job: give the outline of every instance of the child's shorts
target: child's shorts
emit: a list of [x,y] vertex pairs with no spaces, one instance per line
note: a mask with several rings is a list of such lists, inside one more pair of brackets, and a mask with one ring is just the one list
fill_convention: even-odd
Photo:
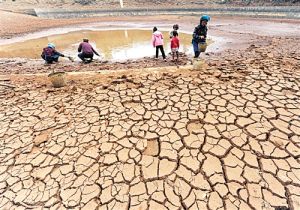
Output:
[[171,50],[173,53],[178,52],[178,48],[172,48]]

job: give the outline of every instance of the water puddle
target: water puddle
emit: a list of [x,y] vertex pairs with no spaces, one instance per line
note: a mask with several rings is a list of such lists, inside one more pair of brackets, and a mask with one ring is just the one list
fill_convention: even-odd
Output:
[[[152,47],[151,42],[152,31],[146,30],[129,29],[127,30],[106,30],[100,31],[86,30],[78,31],[55,35],[48,36],[4,45],[0,45],[0,58],[14,58],[18,57],[23,58],[40,59],[42,49],[50,42],[55,44],[58,51],[66,55],[70,55],[77,59],[77,49],[79,44],[82,40],[82,38],[88,38],[95,49],[101,54],[102,58],[106,60],[119,61],[130,59],[136,59],[148,56],[155,56],[155,49]],[[180,43],[181,41],[180,51],[188,54],[192,54],[191,34],[179,33]],[[164,38],[164,44],[165,52],[168,53],[171,51],[170,46],[170,41],[168,32],[163,32]]]

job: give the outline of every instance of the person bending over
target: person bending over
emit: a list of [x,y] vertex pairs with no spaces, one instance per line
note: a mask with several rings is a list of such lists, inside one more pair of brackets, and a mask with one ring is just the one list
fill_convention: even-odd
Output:
[[65,57],[65,55],[55,50],[55,45],[53,43],[49,43],[47,47],[43,48],[43,50],[41,56],[45,61],[48,64],[52,64],[54,62],[58,62],[59,57],[62,56],[60,57]]
[[83,62],[88,63],[86,62],[91,62],[93,59],[94,54],[98,55],[96,56],[101,56],[97,53],[89,42],[89,40],[85,38],[82,43],[81,42],[78,48],[78,52],[79,52],[78,56]]

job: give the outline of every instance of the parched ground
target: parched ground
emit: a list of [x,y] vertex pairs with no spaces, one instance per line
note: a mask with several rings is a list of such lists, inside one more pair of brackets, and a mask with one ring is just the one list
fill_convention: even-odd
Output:
[[[67,87],[56,89],[51,86],[46,74],[31,74],[38,72],[47,72],[46,66],[31,72],[27,64],[17,63],[11,66],[11,72],[20,74],[9,74],[9,64],[1,63],[1,83],[9,86],[0,86],[0,209],[134,209],[138,210],[149,209],[153,210],[174,209],[274,209],[280,206],[296,210],[300,208],[300,44],[298,35],[256,35],[264,32],[235,26],[231,37],[253,37],[244,49],[229,50],[206,57],[205,63],[196,69],[189,65],[168,67],[158,64],[151,66],[135,65],[128,71],[126,63],[104,68],[111,70],[95,72],[78,72],[67,74]],[[227,28],[214,26],[211,33],[220,33]],[[95,63],[85,67],[97,70],[103,65]]]
[[[148,70],[89,75],[69,75],[68,86],[61,89],[52,89],[45,76],[11,76],[12,83],[19,86],[13,90],[6,88],[1,89],[0,137],[1,141],[0,194],[0,209],[7,209],[74,209],[255,209],[273,209],[277,206],[288,206],[292,209],[300,209],[300,117],[300,91],[299,52],[284,53],[291,49],[284,48],[276,54],[269,46],[252,46],[248,49],[248,53],[233,60],[227,59],[220,63],[212,61],[207,64],[206,70],[191,71],[186,68],[168,68],[155,71]],[[279,46],[280,40],[274,40],[270,43]],[[248,60],[242,58],[247,55]]]

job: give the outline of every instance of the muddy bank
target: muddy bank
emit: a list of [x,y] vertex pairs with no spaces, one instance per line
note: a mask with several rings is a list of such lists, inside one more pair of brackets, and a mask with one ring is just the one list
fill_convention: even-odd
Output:
[[[215,41],[208,49],[206,54],[200,56],[207,61],[211,60],[215,60],[213,65],[221,65],[224,60],[244,59],[249,60],[247,52],[251,45],[260,46],[264,46],[272,43],[273,36],[286,51],[281,52],[287,57],[290,53],[288,50],[296,49],[297,43],[299,43],[299,36],[300,26],[299,21],[291,20],[286,21],[282,20],[262,20],[249,18],[212,17],[214,18],[209,25],[209,36]],[[42,59],[35,60],[18,58],[8,59],[0,59],[0,63],[1,67],[0,72],[2,74],[44,73],[49,73],[53,70],[72,71],[90,71],[111,70],[137,68],[143,68],[167,66],[190,65],[192,61],[192,56],[181,54],[180,62],[176,64],[172,62],[170,55],[167,62],[160,60],[156,61],[151,57],[135,60],[120,62],[111,62],[102,60],[98,60],[91,64],[85,65],[71,62],[62,58],[58,64],[49,66],[45,66]],[[2,44],[11,42],[20,41],[55,33],[59,31],[62,33],[78,29],[89,28],[99,29],[116,28],[123,28],[125,23],[129,27],[137,27],[147,28],[151,31],[153,24],[163,29],[171,28],[175,18],[180,26],[180,31],[192,31],[198,21],[198,17],[186,17],[170,16],[156,17],[152,16],[150,17],[127,17],[125,21],[115,17],[110,20],[106,18],[100,18],[98,22],[68,26],[58,29],[45,30],[34,34],[30,34],[6,40],[2,39]],[[271,45],[269,50],[279,51],[278,47]],[[259,58],[259,55],[251,55],[252,59]],[[71,23],[79,23],[72,20],[67,20]],[[89,19],[91,22],[96,21],[93,19]],[[55,21],[50,21],[50,23],[55,23]],[[63,22],[61,24],[68,24]],[[16,24],[12,22],[12,25]]]
[[[209,26],[208,36],[214,41],[209,47],[206,54],[201,55],[204,60],[218,60],[220,64],[225,59],[230,59],[237,57],[241,59],[248,59],[247,55],[247,51],[250,45],[261,46],[268,45],[273,39],[280,40],[280,45],[287,49],[294,49],[299,41],[300,25],[300,21],[294,20],[260,19],[255,18],[229,17],[225,17],[213,16]],[[174,23],[174,19],[180,26],[180,31],[191,33],[199,21],[199,17],[173,16],[151,16],[147,17],[108,17],[80,19],[56,20],[51,20],[47,19],[47,25],[33,24],[31,29],[25,26],[21,27],[19,22],[14,19],[7,19],[8,22],[2,30],[0,34],[3,38],[9,32],[19,35],[8,39],[1,39],[0,44],[5,44],[49,35],[57,33],[63,33],[75,30],[89,29],[94,29],[101,30],[111,28],[124,28],[124,24],[128,28],[137,28],[149,29],[150,33],[153,26],[157,26],[162,29],[169,30]],[[1,74],[8,74],[33,73],[37,72],[41,73],[50,71],[53,69],[67,71],[87,71],[110,70],[129,68],[142,68],[166,66],[186,65],[190,65],[192,61],[192,56],[181,54],[180,62],[174,65],[169,55],[168,62],[154,61],[152,57],[123,62],[118,62],[114,63],[109,61],[99,60],[89,65],[83,65],[65,60],[61,59],[61,62],[52,66],[44,66],[42,59],[35,60],[18,58],[8,59],[0,59],[1,70]],[[12,17],[16,16],[23,17],[23,21],[28,24],[34,19],[38,24],[45,20],[16,14],[8,13]],[[48,29],[36,33],[24,35],[28,30],[32,32],[36,30],[41,30],[44,26]],[[278,52],[279,49],[272,45],[270,48]],[[65,26],[61,28],[54,28],[58,25]],[[290,51],[284,51],[289,55]],[[5,16],[6,12],[1,15]]]
[[115,62],[96,60],[89,64],[77,63],[79,62],[62,61],[58,63],[50,65],[45,65],[43,61],[39,60],[17,59],[0,59],[0,64],[1,68],[0,70],[0,74],[24,74],[45,73],[49,73],[53,71],[62,71],[69,72],[90,71],[113,70],[123,69],[146,68],[153,67],[176,66],[182,66],[191,64],[192,60],[186,54],[180,53],[179,60],[178,62],[173,62],[170,54],[166,62],[161,58],[157,60],[153,58],[147,57],[141,59],[133,60],[128,60],[120,62]]
[[[9,13],[7,17],[5,12],[1,15],[6,18],[8,24],[4,24],[0,33],[1,37],[5,37],[9,34],[15,34],[11,39],[0,39],[0,44],[5,44],[32,39],[58,33],[64,33],[76,30],[92,29],[101,30],[111,28],[124,28],[124,24],[128,28],[137,28],[149,29],[150,33],[153,26],[157,26],[162,29],[169,30],[174,23],[174,19],[180,26],[180,31],[191,33],[199,21],[199,17],[173,16],[165,16],[157,17],[153,16],[147,17],[108,17],[81,19],[55,20],[43,19]],[[214,42],[208,49],[208,54],[217,53],[226,50],[246,49],[252,43],[256,44],[262,42],[264,37],[274,36],[275,37],[288,37],[295,38],[295,42],[299,37],[300,25],[300,21],[294,20],[258,19],[254,18],[230,17],[226,17],[212,16],[213,20],[210,22],[208,35]],[[39,61],[18,59],[5,59],[1,61],[2,65],[9,62],[12,66],[17,66],[21,63],[27,62],[35,69],[35,64],[40,65],[43,63],[41,59]],[[37,31],[42,29],[42,31],[31,34],[24,35],[24,33]],[[16,21],[11,17],[22,17],[20,21]],[[26,26],[35,20],[37,24],[31,24],[31,28]],[[71,65],[63,60],[62,65]],[[26,72],[26,65],[22,64]],[[61,28],[55,28],[58,26],[64,26]],[[22,24],[23,20],[26,24]],[[20,63],[16,65],[12,63]],[[42,23],[48,23],[43,25]]]
[[[213,77],[220,78],[225,81],[233,79],[243,79],[243,75],[251,72],[253,68],[269,72],[275,69],[278,73],[283,72],[292,74],[299,73],[300,65],[300,53],[298,49],[300,49],[299,39],[295,38],[280,38],[260,37],[260,42],[253,42],[245,49],[224,50],[224,51],[216,53],[212,52],[200,55],[205,62],[205,68],[211,69],[210,73]],[[17,59],[4,59],[0,61],[1,67],[0,74],[4,75],[17,74],[49,73],[53,71],[78,72],[85,72],[89,71],[93,72],[112,71],[112,72],[125,69],[140,69],[140,73],[147,68],[173,67],[177,68],[186,66],[188,68],[192,68],[193,59],[185,54],[181,53],[179,58],[179,62],[177,63],[171,61],[171,56],[169,55],[166,63],[162,59],[156,60],[150,57],[136,60],[130,60],[122,62],[94,61],[93,63],[87,64],[73,63],[69,61],[59,63],[51,65],[44,65],[42,61],[37,60]]]

